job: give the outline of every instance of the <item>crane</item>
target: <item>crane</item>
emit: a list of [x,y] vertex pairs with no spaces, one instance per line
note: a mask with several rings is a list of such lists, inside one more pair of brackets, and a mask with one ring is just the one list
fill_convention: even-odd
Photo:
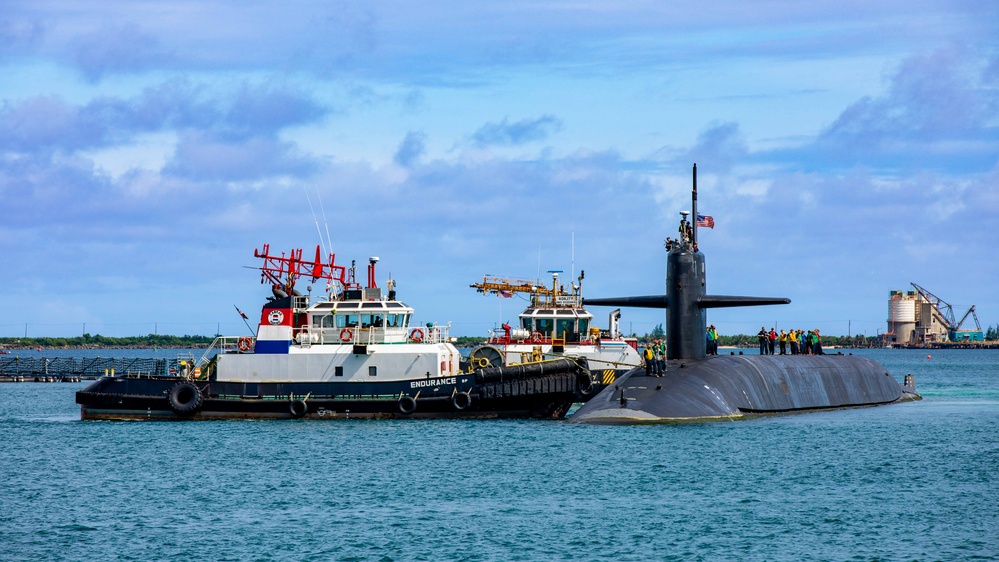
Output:
[[[953,310],[953,306],[924,288],[915,283],[910,283],[926,301],[933,305],[935,315],[947,330],[948,339],[953,342],[968,340],[980,341],[984,339],[978,318],[973,304],[963,316],[960,321],[957,320]],[[961,331],[960,328],[967,319],[969,315],[973,317],[978,331]]]

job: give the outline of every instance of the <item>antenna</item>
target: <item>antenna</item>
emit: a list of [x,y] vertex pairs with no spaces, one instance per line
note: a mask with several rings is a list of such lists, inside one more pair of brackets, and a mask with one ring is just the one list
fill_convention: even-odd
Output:
[[691,241],[692,247],[696,247],[697,243],[697,225],[698,221],[697,204],[697,170],[696,163],[694,163],[692,173],[693,177],[692,190],[692,230]]
[[538,268],[537,279],[541,280],[540,272],[541,274],[541,244],[539,241],[538,260]]
[[323,247],[323,252],[328,253],[324,239],[323,241],[322,232],[319,226],[317,217],[312,204],[307,190],[303,185],[303,191],[305,194],[311,211],[313,215],[314,220],[320,240],[320,243]]
[[570,277],[575,277],[574,270],[574,229],[571,232],[571,266]]
[[327,252],[332,254],[332,243],[330,235],[328,226],[328,222],[325,216],[324,208],[321,197],[321,193],[317,187],[316,189],[322,216],[324,221],[324,225],[326,232],[327,242],[328,248]]

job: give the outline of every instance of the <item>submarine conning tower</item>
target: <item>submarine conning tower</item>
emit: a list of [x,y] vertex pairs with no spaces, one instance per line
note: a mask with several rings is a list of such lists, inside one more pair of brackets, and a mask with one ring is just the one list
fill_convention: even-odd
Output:
[[649,296],[584,299],[584,304],[598,306],[618,306],[666,309],[666,345],[667,359],[700,359],[706,357],[706,346],[705,333],[707,328],[706,309],[711,308],[788,304],[792,301],[787,298],[708,295],[706,291],[705,257],[697,248],[697,166],[693,165],[692,212],[693,222],[687,220],[687,213],[682,213],[678,239],[674,241],[667,239],[666,294]]

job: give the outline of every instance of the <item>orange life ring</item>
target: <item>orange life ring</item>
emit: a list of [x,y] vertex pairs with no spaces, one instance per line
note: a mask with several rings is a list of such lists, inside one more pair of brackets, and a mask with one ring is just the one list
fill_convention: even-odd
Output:
[[238,350],[245,352],[250,350],[252,343],[249,337],[240,337],[237,343]]
[[421,342],[424,337],[424,333],[422,329],[418,328],[414,328],[410,333],[410,337],[413,341],[417,343]]
[[339,336],[341,341],[348,342],[352,340],[353,334],[349,328],[345,328],[341,330]]

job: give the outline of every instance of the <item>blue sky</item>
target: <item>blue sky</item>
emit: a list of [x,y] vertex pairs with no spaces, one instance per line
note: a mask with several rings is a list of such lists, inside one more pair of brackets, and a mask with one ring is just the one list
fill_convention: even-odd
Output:
[[[819,329],[832,334],[884,332],[889,291],[917,282],[963,311],[974,303],[983,324],[999,324],[997,237],[999,230],[999,4],[991,1],[811,2],[760,1],[413,2],[6,1],[0,19],[0,249],[7,267],[0,336],[40,336],[246,333],[233,305],[255,315],[268,293],[254,270],[253,248],[305,248],[309,256],[328,230],[339,263],[379,256],[380,284],[390,273],[420,321],[450,322],[457,335],[482,335],[500,321],[515,319],[522,302],[483,297],[467,287],[485,274],[532,277],[551,269],[586,272],[584,296],[644,295],[663,292],[666,237],[674,235],[680,211],[689,208],[690,167],[699,164],[699,210],[715,217],[717,227],[700,233],[709,293],[790,297],[791,305],[709,312],[722,334],[755,333],[760,325]],[[642,334],[662,321],[662,311],[625,310],[624,327]],[[607,309],[593,309],[603,325]]]

